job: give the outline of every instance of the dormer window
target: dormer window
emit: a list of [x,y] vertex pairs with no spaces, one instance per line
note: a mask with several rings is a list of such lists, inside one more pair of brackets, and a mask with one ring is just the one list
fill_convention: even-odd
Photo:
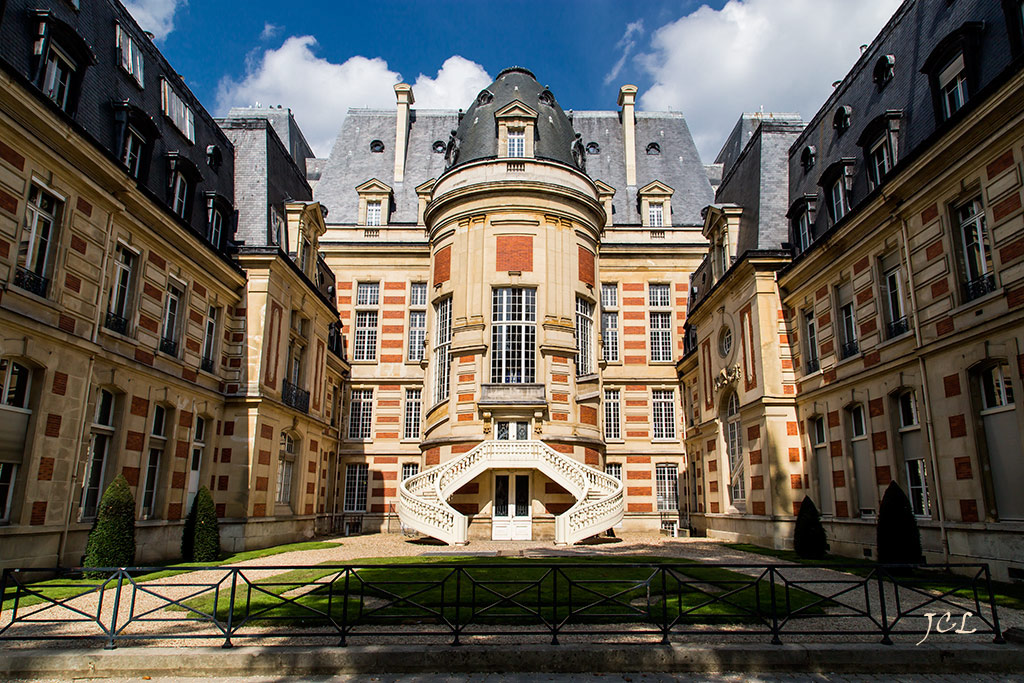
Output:
[[222,248],[225,230],[227,226],[227,219],[231,211],[230,203],[222,196],[213,192],[207,192],[205,196],[207,213],[207,236],[210,243],[218,250]]
[[864,129],[857,143],[864,149],[870,186],[875,189],[884,183],[890,171],[898,163],[898,141],[900,122],[902,112],[895,110],[890,110],[872,120]]
[[115,123],[115,138],[120,144],[120,158],[129,175],[137,180],[144,180],[148,174],[154,140],[160,137],[160,132],[149,115],[144,111],[127,100],[113,103]]
[[32,80],[53,103],[68,114],[73,114],[77,104],[85,68],[98,62],[91,49],[73,27],[57,18],[52,10],[34,9],[28,12],[38,29],[35,39]]
[[823,190],[826,200],[826,206],[833,224],[839,221],[850,211],[850,192],[852,188],[852,182],[855,159],[851,157],[845,157],[830,165],[824,170],[819,180],[818,184]]
[[887,138],[883,136],[877,139],[869,148],[869,171],[872,184],[877,187],[882,184],[886,176],[892,167],[892,161],[891,154]]
[[116,29],[116,42],[119,55],[121,68],[133,78],[139,87],[144,87],[144,58],[138,42],[118,23]]
[[172,189],[172,211],[180,217],[185,218],[188,204],[188,198],[190,190],[188,182],[183,172],[179,171],[175,171],[172,175],[171,183]]
[[55,46],[51,45],[46,60],[45,73],[43,81],[43,92],[61,109],[68,112],[69,97],[71,86],[71,80],[75,71],[73,63],[68,57]]
[[664,208],[662,203],[650,203],[649,206],[648,219],[650,227],[663,227]]
[[967,102],[967,82],[963,54],[959,53],[939,74],[938,81],[942,110],[945,119],[949,118],[961,108]]
[[655,181],[637,190],[638,207],[643,226],[651,228],[660,228],[671,224],[671,198],[674,192],[672,188],[659,181]]
[[813,231],[817,194],[806,194],[797,199],[786,214],[791,222],[792,237],[791,242],[794,246],[797,254],[802,253],[810,247],[814,237]]
[[442,140],[438,140],[433,143],[432,148],[433,153],[444,154],[446,150],[446,145]]
[[586,146],[586,153],[590,155],[595,155],[600,154],[600,147],[598,143],[591,141]]
[[508,130],[508,152],[507,156],[513,158],[521,158],[525,157],[525,130]]
[[391,203],[392,191],[391,187],[376,179],[372,179],[355,188],[359,196],[358,215],[358,225],[376,228],[387,224],[391,209]]
[[848,203],[844,180],[840,179],[832,184],[829,194],[830,204],[830,208],[834,221],[837,222],[845,216],[848,210]]
[[873,72],[873,80],[880,88],[884,86],[893,79],[894,75],[895,61],[894,55],[889,54],[881,57],[877,60]]
[[144,141],[142,136],[134,129],[129,127],[126,134],[122,156],[122,162],[125,166],[130,176],[137,179],[139,178],[141,159],[144,146]]
[[652,142],[647,145],[646,150],[646,154],[654,156],[661,154],[661,149],[659,143]]
[[381,226],[381,201],[367,201],[366,222],[367,226]]
[[384,143],[380,140],[373,140],[370,144],[370,153],[383,153],[385,148]]
[[808,171],[815,165],[817,153],[815,146],[806,146],[801,153],[801,165],[806,173]]
[[850,127],[852,119],[852,108],[846,104],[837,108],[833,117],[833,128],[839,133],[846,131]]
[[162,110],[166,117],[171,120],[182,135],[191,142],[195,143],[195,129],[194,112],[174,89],[166,79],[161,79]]
[[951,118],[967,103],[970,92],[976,92],[980,86],[978,82],[980,54],[980,48],[983,38],[985,22],[965,22],[938,42],[933,50],[924,61],[920,71],[928,76],[931,89],[936,122],[942,122]]

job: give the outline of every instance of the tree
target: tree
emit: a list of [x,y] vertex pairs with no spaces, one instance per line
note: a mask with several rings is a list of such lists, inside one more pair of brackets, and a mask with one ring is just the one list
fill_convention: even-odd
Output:
[[184,525],[181,546],[182,559],[187,562],[211,562],[220,558],[220,548],[219,525],[215,505],[209,490],[205,487],[201,487],[195,495],[191,508]]
[[893,481],[888,486],[880,504],[877,522],[877,535],[878,561],[883,564],[916,564],[922,562],[922,550],[920,534],[910,501],[897,483]]
[[796,522],[794,537],[794,549],[801,558],[819,560],[824,558],[826,550],[826,536],[824,528],[821,522],[820,513],[810,496],[805,496],[800,506]]
[[[135,502],[130,488],[123,475],[118,475],[104,491],[93,526],[88,537],[84,562],[84,567],[127,567],[133,565],[136,551],[135,538]],[[105,573],[92,572],[86,574],[93,578],[103,578]]]

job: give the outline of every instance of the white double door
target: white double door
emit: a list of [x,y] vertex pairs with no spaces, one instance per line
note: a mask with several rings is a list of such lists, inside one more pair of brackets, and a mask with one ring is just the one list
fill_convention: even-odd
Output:
[[531,472],[511,471],[494,471],[494,498],[492,510],[492,540],[532,540],[531,494],[530,490]]

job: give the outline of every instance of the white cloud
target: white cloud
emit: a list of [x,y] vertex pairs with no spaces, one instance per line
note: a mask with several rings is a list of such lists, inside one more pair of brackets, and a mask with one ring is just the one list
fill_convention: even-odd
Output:
[[[401,74],[391,70],[384,59],[354,56],[342,63],[334,63],[315,55],[316,39],[308,35],[288,38],[280,48],[254,52],[247,61],[246,74],[239,80],[225,78],[220,82],[217,99],[217,110],[224,115],[231,106],[280,105],[290,108],[317,156],[328,156],[346,113],[350,107],[393,109],[395,105],[394,85],[402,80]],[[417,107],[428,108],[466,107],[491,80],[481,66],[458,55],[446,60],[434,78],[420,74],[413,86]]]
[[282,28],[281,26],[266,21],[260,36],[260,40],[269,40],[277,36],[281,32]]
[[636,45],[638,38],[644,34],[643,19],[629,23],[622,37],[616,46],[616,50],[621,50],[621,54],[619,59],[605,77],[604,82],[606,86],[612,83],[619,75],[626,62]]
[[124,0],[124,5],[143,29],[152,33],[157,41],[163,41],[174,28],[174,15],[179,8],[187,4],[187,0]]
[[834,81],[843,78],[859,56],[859,45],[869,43],[895,11],[902,0],[859,0],[853,12],[849,0],[731,0],[719,11],[705,6],[657,30],[652,36],[650,53],[637,56],[639,62],[652,78],[655,84],[640,97],[640,107],[649,110],[678,110],[684,113],[704,161],[712,161],[741,112],[759,110],[783,112],[796,111],[808,120],[827,99]]
[[413,85],[416,106],[424,108],[468,108],[479,92],[491,83],[492,79],[481,65],[457,55],[447,58],[434,79],[420,73]]

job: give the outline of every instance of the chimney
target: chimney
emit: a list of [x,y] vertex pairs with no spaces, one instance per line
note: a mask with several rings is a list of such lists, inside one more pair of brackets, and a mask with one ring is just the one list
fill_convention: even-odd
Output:
[[394,182],[399,183],[404,181],[405,162],[408,139],[410,116],[410,106],[415,103],[411,85],[400,83],[394,86],[397,100],[396,135],[394,165]]
[[637,86],[626,84],[619,89],[618,104],[621,108],[625,155],[626,175],[627,186],[636,186],[636,156],[635,123],[634,109],[637,90]]

